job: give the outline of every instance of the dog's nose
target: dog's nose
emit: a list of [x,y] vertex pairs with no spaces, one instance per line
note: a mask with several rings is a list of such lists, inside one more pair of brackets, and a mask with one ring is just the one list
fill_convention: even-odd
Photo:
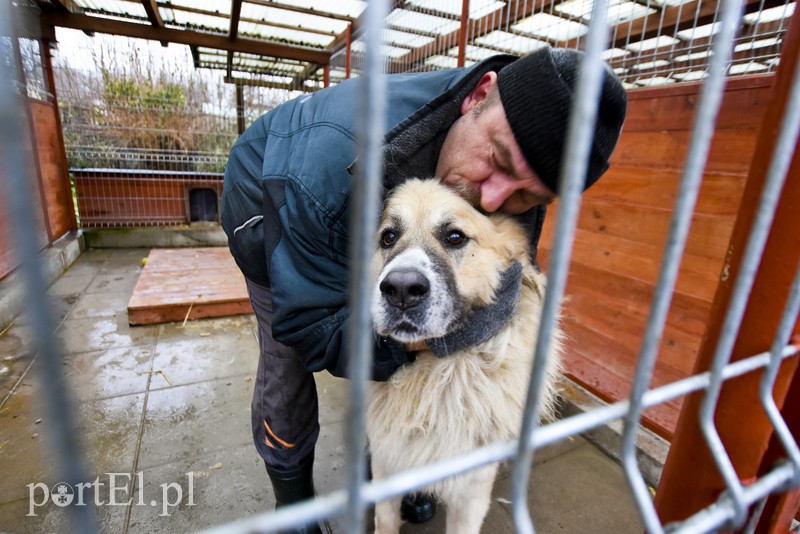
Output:
[[391,270],[379,285],[380,290],[388,302],[393,306],[403,310],[413,307],[426,299],[430,289],[430,284],[427,278],[419,271],[413,269]]

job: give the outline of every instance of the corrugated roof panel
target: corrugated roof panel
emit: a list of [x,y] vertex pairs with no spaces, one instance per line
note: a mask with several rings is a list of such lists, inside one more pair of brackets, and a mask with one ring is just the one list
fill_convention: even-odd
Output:
[[655,76],[653,77],[638,79],[634,82],[638,85],[645,86],[658,86],[672,84],[676,82],[676,79],[660,76]]
[[327,32],[331,34],[340,34],[346,30],[348,22],[327,17],[296,12],[248,3],[243,3],[241,11],[241,17],[249,19],[293,27],[299,30],[306,29],[312,29]]
[[[231,3],[226,1],[212,0],[168,0],[167,4],[177,7],[185,7],[191,9],[195,9],[212,13],[217,13],[224,16],[230,16],[230,9]],[[163,5],[159,9],[166,9]]]
[[[408,0],[407,4],[411,6],[417,6],[424,9],[433,10],[454,15],[460,17],[462,12],[463,0]],[[499,10],[505,6],[506,2],[491,0],[471,0],[469,3],[469,17],[472,19],[477,19]]]
[[460,28],[460,22],[444,18],[422,13],[412,12],[400,9],[395,9],[386,19],[388,25],[391,25],[414,31],[419,31],[428,33],[447,34],[455,31]]
[[413,33],[387,29],[388,30],[384,30],[384,41],[391,44],[406,46],[413,48],[416,48],[427,45],[435,41],[434,38]]
[[[498,54],[500,53],[495,50],[473,45],[467,45],[465,52],[465,57],[470,60],[479,61]],[[447,56],[458,57],[459,47],[452,47],[448,52]]]
[[[614,25],[624,22],[637,19],[656,12],[656,10],[636,3],[623,0],[610,0],[608,6],[606,17],[609,24]],[[593,0],[568,0],[555,7],[556,11],[579,18],[590,20],[592,11],[594,4]]]
[[242,21],[239,22],[239,34],[255,36],[261,39],[282,43],[288,43],[301,46],[321,47],[325,47],[331,44],[335,37],[305,32],[298,30],[292,30]]
[[162,10],[162,19],[167,26],[174,24],[181,27],[200,28],[210,30],[216,33],[223,33],[227,34],[229,30],[229,19],[222,15],[218,16],[214,16],[195,13],[191,13],[175,9]]
[[117,0],[77,0],[76,4],[85,9],[94,10],[101,10],[109,13],[140,18],[147,18],[146,12],[143,6],[139,3],[129,2]]
[[748,14],[743,17],[744,22],[751,24],[762,24],[787,18],[793,15],[796,3],[794,2],[781,6],[779,6]]
[[683,39],[690,40],[707,38],[718,32],[721,24],[717,22],[677,32],[677,36]]
[[428,57],[425,61],[425,64],[431,66],[444,69],[457,67],[457,59],[453,57],[449,56],[437,55]]
[[527,54],[537,49],[548,45],[547,42],[531,38],[520,36],[512,33],[496,30],[484,36],[475,39],[475,42],[498,50],[498,54],[502,50],[522,55]]
[[626,46],[630,50],[637,51],[642,52],[640,51],[650,50],[667,46],[671,46],[680,43],[680,41],[669,36],[662,35],[660,36],[644,40],[637,43],[632,43]]
[[519,31],[532,34],[536,36],[557,41],[567,41],[579,37],[588,33],[588,26],[580,23],[544,13],[539,13],[526,18],[511,27]]
[[768,38],[766,39],[750,39],[746,41],[741,42],[734,47],[734,52],[738,52],[748,50],[752,50],[767,47],[780,45],[780,40],[776,38]]
[[757,62],[749,62],[745,63],[741,63],[732,65],[729,69],[729,74],[742,74],[766,70],[769,68],[765,65]]
[[[388,45],[382,45],[382,54],[387,57],[394,58],[401,57],[409,53],[409,49],[405,48],[396,47]],[[361,53],[365,52],[366,48],[365,43],[361,40],[357,40],[352,43],[351,47],[352,51]]]
[[299,7],[307,9],[315,9],[321,11],[349,17],[354,19],[361,15],[366,7],[367,3],[359,0],[270,0],[273,4]]

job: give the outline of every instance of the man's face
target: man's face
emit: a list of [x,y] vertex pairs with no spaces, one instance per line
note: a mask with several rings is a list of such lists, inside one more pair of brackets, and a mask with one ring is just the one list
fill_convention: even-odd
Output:
[[449,185],[457,186],[474,195],[476,203],[487,212],[502,210],[509,213],[521,213],[538,204],[547,204],[555,198],[555,193],[546,186],[527,163],[514,137],[497,93],[490,98],[491,93],[497,91],[497,75],[492,71],[483,76],[478,84],[462,103],[460,116],[450,128],[442,147],[436,169],[436,175]]

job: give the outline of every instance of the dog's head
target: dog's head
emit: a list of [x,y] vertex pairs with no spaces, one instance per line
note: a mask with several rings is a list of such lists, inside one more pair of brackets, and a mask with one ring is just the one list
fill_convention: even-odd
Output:
[[520,226],[505,215],[486,215],[477,210],[466,200],[436,180],[420,180],[414,179],[394,189],[385,206],[378,234],[378,247],[373,264],[376,280],[372,298],[372,315],[377,333],[407,343],[443,336],[455,329],[468,318],[471,310],[492,303],[503,272],[516,260],[529,265],[527,238]]

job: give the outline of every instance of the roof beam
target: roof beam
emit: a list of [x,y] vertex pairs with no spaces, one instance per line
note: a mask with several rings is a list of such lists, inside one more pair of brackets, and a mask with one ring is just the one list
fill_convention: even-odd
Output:
[[43,24],[94,32],[114,34],[123,36],[197,46],[229,51],[245,52],[327,65],[331,56],[327,51],[239,38],[232,40],[227,36],[210,34],[193,31],[168,28],[158,28],[146,25],[110,19],[67,13],[61,13],[53,11],[43,11],[40,18]]
[[[240,18],[242,4],[242,0],[231,0],[231,10],[229,32],[229,39],[234,42],[238,37],[238,29]],[[233,66],[233,56],[234,52],[228,49],[226,67],[226,76],[231,78]]]
[[155,0],[140,0],[146,12],[148,19],[153,26],[158,27],[164,27],[164,24],[157,6]]
[[51,0],[51,2],[58,10],[66,12],[80,12],[81,10],[75,3],[73,0]]
[[229,38],[233,40],[237,39],[238,35],[238,29],[241,12],[242,0],[231,0],[231,10],[229,32]]
[[304,8],[288,4],[280,3],[280,4],[271,0],[248,0],[249,3],[282,10],[311,15],[349,22],[353,22],[354,18],[350,16],[324,11],[312,8]]
[[[157,6],[155,0],[140,0],[146,12],[148,19],[152,26],[160,28],[164,27],[164,24]],[[169,42],[162,40],[161,43],[162,47],[167,47]]]

